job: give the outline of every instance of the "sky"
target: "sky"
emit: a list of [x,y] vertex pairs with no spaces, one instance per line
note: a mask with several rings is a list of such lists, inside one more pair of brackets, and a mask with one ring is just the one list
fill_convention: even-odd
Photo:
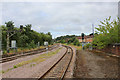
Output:
[[33,2],[33,0],[25,2],[16,2],[13,0],[13,2],[7,2],[7,0],[4,0],[0,5],[3,8],[0,8],[2,20],[2,23],[0,24],[5,24],[5,22],[13,20],[12,21],[15,23],[15,27],[19,27],[19,25],[33,24],[32,25],[32,29],[38,32],[45,32],[43,33],[51,32],[53,36],[53,38],[55,38],[59,36],[68,35],[81,35],[81,33],[89,34],[92,33],[92,24],[94,24],[94,27],[99,27],[97,26],[101,23],[99,22],[102,21],[110,16],[112,17],[112,21],[113,20],[118,16],[118,4],[117,0],[114,2],[111,1],[113,0],[107,0],[107,2],[101,1],[103,2],[97,1],[99,2],[94,1],[84,2],[74,2],[76,1],[71,2],[65,1],[67,2],[54,2],[56,1],[48,2]]

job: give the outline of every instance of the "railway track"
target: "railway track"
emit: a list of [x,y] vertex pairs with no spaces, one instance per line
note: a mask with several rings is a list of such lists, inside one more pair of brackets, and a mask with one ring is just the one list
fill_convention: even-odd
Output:
[[50,78],[55,79],[63,80],[65,77],[67,71],[71,62],[73,55],[73,49],[72,48],[68,46],[63,46],[67,48],[66,52],[65,53],[53,66],[45,73],[37,80],[41,80],[52,79]]
[[[21,53],[13,56],[2,58],[0,59],[0,63],[2,63],[14,60],[24,56],[32,55],[40,53],[47,51],[46,48],[42,48],[44,49],[40,49],[26,52]],[[56,46],[49,47],[48,51],[49,49],[49,51],[53,49],[58,47],[58,45],[54,45]]]

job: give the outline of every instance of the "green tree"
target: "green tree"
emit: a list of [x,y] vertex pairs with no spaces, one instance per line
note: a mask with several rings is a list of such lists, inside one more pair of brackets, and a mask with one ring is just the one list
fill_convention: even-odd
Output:
[[93,45],[89,43],[85,45],[85,48],[88,48],[92,46]]
[[26,31],[30,31],[32,26],[31,24],[24,25],[27,27],[25,27]]
[[118,35],[119,33],[119,23],[118,25],[119,22],[118,21],[119,19],[112,21],[110,21],[111,17],[107,18],[105,18],[107,19],[102,22],[103,21],[99,21],[101,22],[101,26],[100,24],[98,28],[95,28],[98,30],[96,32],[99,34],[95,34],[95,36],[93,42],[94,47],[101,49],[107,46],[108,46],[108,44],[120,43],[120,36]]
[[[22,32],[18,32],[11,37],[10,38],[10,42],[12,40],[16,40],[17,42],[17,47],[20,48],[18,47],[26,48],[30,48],[28,49],[33,48],[38,47],[36,46],[39,41],[41,46],[42,44],[43,46],[44,41],[48,41],[50,45],[52,41],[52,36],[50,32],[46,33],[48,34],[43,33],[39,33],[33,30],[31,30],[32,25],[30,24],[28,24],[24,26],[22,24],[23,31]],[[5,23],[7,25],[2,25],[1,24],[0,29],[2,29],[2,47],[5,51],[6,49],[6,41],[7,43],[6,38],[8,29],[11,31],[19,31],[20,29],[21,28],[14,27],[14,22],[10,21]]]
[[65,43],[65,42],[64,38],[62,41],[61,39],[61,43]]
[[1,26],[2,36],[2,49],[6,49],[6,43],[7,45],[6,41],[6,37],[7,33],[6,30],[7,32],[7,27],[5,25],[1,25],[0,28]]
[[34,40],[32,40],[32,42],[30,44],[31,47],[33,48],[37,47],[37,44],[36,46]]
[[14,29],[14,22],[12,21],[7,21],[9,22],[5,22],[7,29],[10,30]]
[[74,45],[78,45],[79,47],[80,43],[79,45],[79,41],[76,37],[73,43]]
[[24,33],[24,35],[21,35],[20,38],[19,44],[22,44],[19,46],[23,47],[26,47],[26,44],[29,38],[28,39],[28,35],[27,37]]

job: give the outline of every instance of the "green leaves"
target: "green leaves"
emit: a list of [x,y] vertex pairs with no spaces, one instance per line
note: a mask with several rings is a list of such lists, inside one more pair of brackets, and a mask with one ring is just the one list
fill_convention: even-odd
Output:
[[[43,46],[44,41],[48,41],[50,45],[51,43],[52,45],[52,36],[50,32],[46,33],[48,34],[43,33],[39,33],[33,30],[31,30],[32,25],[30,24],[26,24],[28,25],[22,26],[23,30],[22,32],[17,32],[17,33],[10,38],[10,42],[12,40],[16,40],[17,42],[17,47],[20,48],[18,47],[25,48],[30,48],[28,49],[38,47],[35,45],[37,45],[39,41],[41,46],[42,44]],[[0,26],[0,27],[2,30],[2,45],[3,43],[2,47],[5,51],[6,49],[6,43],[7,45],[6,40],[7,30],[13,31],[14,30],[18,30],[19,31],[20,29],[21,28],[14,27],[14,22],[10,21],[5,23],[7,25],[4,25]]]
[[14,28],[14,22],[12,21],[7,21],[9,22],[5,22],[6,26],[8,29],[9,30],[15,29]]
[[111,15],[108,19],[106,18],[107,19],[103,21],[105,22],[100,21],[101,23],[101,25],[97,25],[100,27],[96,28],[95,27],[96,31],[97,29],[98,35],[95,35],[93,42],[94,45],[97,45],[94,47],[98,47],[96,48],[101,49],[105,47],[109,44],[115,43],[119,43],[120,42],[120,38],[118,38],[119,36],[120,31],[119,30],[119,23],[118,25],[119,20],[115,20],[111,22],[110,23]]

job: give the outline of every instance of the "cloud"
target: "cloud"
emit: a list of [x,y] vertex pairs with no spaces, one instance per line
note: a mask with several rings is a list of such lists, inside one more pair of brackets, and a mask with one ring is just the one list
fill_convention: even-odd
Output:
[[91,28],[92,23],[94,23],[96,27],[98,27],[97,26],[101,20],[103,20],[107,17],[112,16],[113,19],[117,17],[117,11],[118,13],[117,4],[119,3],[113,2],[85,2],[87,3],[81,2],[77,2],[79,3],[74,2],[68,3],[70,2],[50,2],[52,3],[46,2],[11,2],[5,3],[7,2],[3,3],[2,14],[3,23],[2,21],[3,25],[5,21],[13,20],[14,21],[16,26],[18,27],[21,24],[25,25],[26,24],[31,24],[33,25],[32,29],[38,32],[48,32],[48,31],[52,32],[53,36],[55,37],[59,35],[70,34],[81,34],[82,32],[87,33],[87,34],[92,32]]
[[2,2],[118,2],[120,0],[2,0]]

